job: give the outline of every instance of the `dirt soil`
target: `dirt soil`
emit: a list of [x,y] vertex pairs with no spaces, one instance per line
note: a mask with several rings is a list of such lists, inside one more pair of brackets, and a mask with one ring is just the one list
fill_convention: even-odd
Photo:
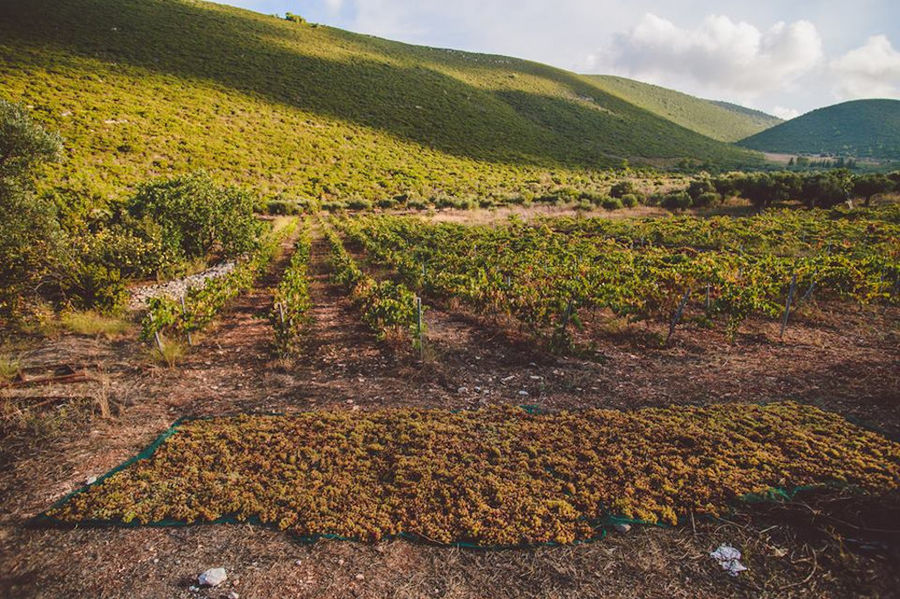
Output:
[[[670,404],[795,399],[838,412],[896,437],[900,432],[898,311],[837,304],[809,304],[792,321],[782,340],[776,322],[747,322],[734,343],[688,319],[665,348],[659,342],[662,329],[616,321],[599,314],[588,318],[579,341],[596,345],[580,357],[555,356],[511,323],[480,317],[454,306],[432,306],[426,313],[428,333],[424,362],[409,347],[378,342],[362,324],[344,292],[328,280],[327,245],[318,237],[312,249],[311,320],[303,350],[295,360],[275,359],[268,316],[272,289],[287,261],[287,251],[255,289],[235,301],[174,369],[152,365],[135,337],[113,340],[66,336],[36,342],[20,356],[29,376],[85,370],[92,380],[71,384],[0,390],[0,401],[19,410],[5,411],[0,417],[19,414],[16,427],[4,425],[0,447],[0,597],[226,597],[233,592],[242,597],[803,597],[896,596],[900,585],[900,495],[866,499],[836,492],[802,495],[788,504],[740,505],[728,519],[701,519],[677,528],[636,527],[584,545],[492,551],[440,547],[400,540],[368,544],[332,540],[305,545],[287,534],[249,525],[48,530],[29,526],[27,520],[66,494],[137,453],[180,416],[417,406],[458,409],[497,403],[533,404],[548,410],[600,407],[623,409]],[[724,542],[741,549],[748,571],[730,578],[708,554]],[[199,572],[225,566],[229,579],[217,589],[193,590]]]

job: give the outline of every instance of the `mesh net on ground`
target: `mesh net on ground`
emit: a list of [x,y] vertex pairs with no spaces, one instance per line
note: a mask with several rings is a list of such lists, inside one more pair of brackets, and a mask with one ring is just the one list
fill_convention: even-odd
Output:
[[673,524],[689,513],[719,515],[741,497],[771,496],[801,487],[821,485],[847,486],[871,492],[895,489],[900,481],[900,444],[818,408],[790,401],[759,405],[676,406],[625,411],[595,409],[571,412],[539,413],[516,407],[496,407],[457,412],[434,409],[387,409],[365,413],[340,411],[279,415],[247,415],[180,421],[142,453],[91,485],[68,496],[38,518],[49,524],[160,525],[250,521],[287,530],[308,539],[323,537],[368,540],[404,535],[434,542],[492,547],[593,540],[603,535],[603,527],[619,520]]

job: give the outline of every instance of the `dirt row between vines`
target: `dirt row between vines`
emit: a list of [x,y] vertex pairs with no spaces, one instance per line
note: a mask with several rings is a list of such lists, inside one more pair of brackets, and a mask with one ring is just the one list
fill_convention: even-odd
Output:
[[[641,527],[586,545],[487,552],[432,546],[400,540],[369,544],[335,541],[302,544],[283,533],[245,524],[164,528],[45,530],[25,527],[26,520],[65,494],[135,454],[179,417],[254,412],[288,412],[315,409],[361,410],[410,405],[455,409],[494,403],[536,404],[547,409],[590,407],[626,408],[684,402],[743,401],[790,398],[810,401],[897,431],[897,314],[872,315],[849,309],[792,330],[785,343],[768,342],[751,330],[733,346],[706,332],[684,329],[671,349],[650,349],[632,329],[610,333],[598,350],[602,360],[552,356],[506,322],[485,319],[456,308],[434,307],[427,312],[428,336],[425,363],[407,347],[382,344],[361,323],[345,292],[329,281],[328,247],[318,235],[313,246],[311,272],[312,315],[303,351],[291,362],[274,358],[270,324],[271,292],[288,260],[288,250],[251,292],[237,299],[174,370],[149,366],[138,344],[69,337],[46,343],[27,358],[52,362],[66,356],[104,369],[103,391],[114,407],[111,418],[92,418],[18,457],[0,475],[0,597],[226,597],[232,590],[242,597],[605,597],[840,596],[862,593],[887,595],[899,585],[895,537],[873,536],[858,528],[856,517],[864,510],[869,527],[888,528],[898,500],[862,503],[837,496],[815,497],[786,506],[746,506],[727,519],[695,521],[692,526],[672,529]],[[741,548],[750,571],[730,579],[707,554],[724,541]],[[193,591],[197,573],[224,565],[230,579],[216,590]],[[835,530],[845,537],[843,545],[834,541]],[[827,506],[834,516],[825,517],[818,508]]]

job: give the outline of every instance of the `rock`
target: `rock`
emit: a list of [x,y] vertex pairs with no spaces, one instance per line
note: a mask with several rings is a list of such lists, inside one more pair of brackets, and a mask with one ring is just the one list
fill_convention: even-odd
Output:
[[463,394],[468,392],[468,388],[463,386],[457,389],[457,393],[459,394]]
[[86,479],[86,484],[89,485],[90,485],[96,482],[97,481],[97,477],[95,476],[91,476]]
[[240,595],[235,591],[231,591],[228,595],[228,599],[239,599]]
[[300,566],[302,565],[302,561],[300,559],[296,559],[294,563],[296,566]]
[[628,533],[631,529],[631,525],[626,523],[617,523],[612,526],[616,532],[623,534]]
[[518,395],[523,396],[527,396],[529,395],[527,391],[525,390],[520,390],[518,393]]
[[209,586],[213,587],[217,586],[227,579],[226,569],[220,567],[209,569],[201,574],[198,578],[198,582],[200,586]]
[[360,573],[355,576],[356,580],[360,581],[364,580],[364,575]]

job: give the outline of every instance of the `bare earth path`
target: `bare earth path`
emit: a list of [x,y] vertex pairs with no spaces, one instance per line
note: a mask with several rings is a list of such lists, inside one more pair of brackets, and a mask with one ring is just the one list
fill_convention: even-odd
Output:
[[[634,339],[609,336],[598,349],[606,360],[589,361],[551,356],[518,332],[451,308],[433,308],[428,314],[428,354],[423,365],[407,347],[388,347],[365,329],[344,292],[328,280],[327,245],[318,237],[312,249],[311,321],[302,353],[291,362],[274,359],[271,349],[271,291],[288,259],[287,251],[252,291],[234,302],[175,370],[148,366],[136,344],[69,337],[54,342],[52,351],[85,356],[106,367],[105,392],[117,409],[110,419],[97,418],[18,458],[0,474],[0,597],[226,597],[232,591],[243,597],[597,597],[846,596],[861,589],[887,597],[900,586],[898,562],[879,549],[835,554],[823,523],[805,505],[746,507],[726,520],[698,520],[691,526],[669,529],[642,527],[591,544],[506,551],[484,551],[430,546],[401,540],[369,544],[334,541],[303,544],[283,533],[247,524],[164,528],[45,530],[25,527],[26,520],[66,493],[138,452],[180,416],[322,409],[363,410],[404,404],[457,409],[490,403],[536,403],[550,409],[590,406],[627,408],[690,400],[701,401],[826,398],[825,407],[866,416],[868,402],[876,402],[888,428],[896,425],[897,356],[895,322],[888,318],[867,331],[868,315],[844,314],[845,328],[824,323],[798,327],[786,344],[764,343],[749,333],[732,348],[702,331],[684,330],[672,349],[635,350]],[[737,578],[727,577],[707,554],[725,541],[743,549],[750,571]],[[227,568],[229,581],[215,590],[192,590],[199,572],[218,565]],[[847,521],[860,504],[829,498]],[[862,362],[864,376],[841,375]],[[97,393],[96,384],[77,392]]]

